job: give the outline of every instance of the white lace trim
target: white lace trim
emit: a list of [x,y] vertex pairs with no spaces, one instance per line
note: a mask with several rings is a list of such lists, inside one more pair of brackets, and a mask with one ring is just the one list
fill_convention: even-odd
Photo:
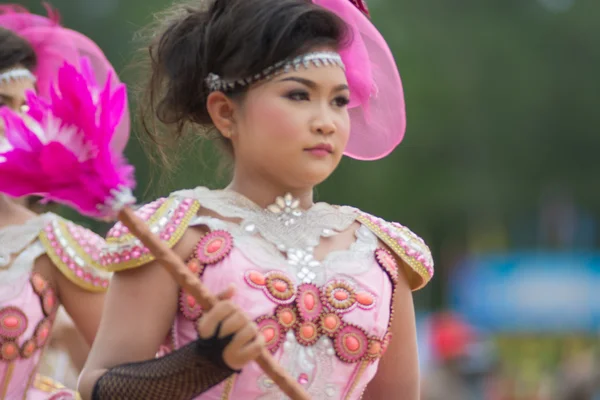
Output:
[[20,294],[24,287],[28,282],[36,259],[46,252],[45,249],[39,240],[37,240],[25,248],[12,263],[9,269],[0,273],[0,302],[3,302],[12,298],[16,298]]
[[[204,216],[198,216],[191,221],[189,225],[194,226],[205,225],[211,230],[226,230],[233,236],[236,248],[255,265],[267,270],[279,270],[290,274],[301,281],[297,275],[301,268],[289,264],[286,257],[271,244],[265,241],[262,237],[253,235],[242,229],[239,225],[212,217]],[[314,269],[316,277],[311,281],[318,285],[323,285],[335,276],[342,274],[348,276],[364,274],[372,267],[373,253],[378,245],[378,238],[366,227],[361,225],[355,232],[355,240],[348,249],[334,251],[327,254],[324,260]]]
[[301,249],[311,251],[318,245],[322,236],[330,236],[345,230],[356,220],[356,213],[348,207],[337,208],[325,203],[317,203],[297,217],[293,223],[282,222],[279,214],[264,209],[242,195],[232,191],[212,191],[204,187],[200,187],[195,189],[176,192],[172,195],[177,197],[197,199],[203,207],[214,211],[225,218],[235,218],[241,220],[240,226],[250,233],[258,233],[266,240],[274,245],[281,251],[287,251],[291,249]]
[[[10,284],[21,277],[25,273],[30,273],[33,266],[33,262],[45,251],[41,244],[36,239],[40,233],[47,225],[58,217],[54,214],[50,213],[46,213],[31,219],[20,225],[13,225],[0,228],[0,282],[5,290],[4,286]],[[16,253],[20,255],[11,263],[11,259]]]

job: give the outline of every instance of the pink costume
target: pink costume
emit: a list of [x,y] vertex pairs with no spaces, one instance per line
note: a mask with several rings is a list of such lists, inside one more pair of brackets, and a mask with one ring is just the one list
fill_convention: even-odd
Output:
[[42,276],[33,270],[35,260],[44,255],[48,256],[62,274],[84,290],[97,292],[105,291],[108,285],[109,274],[96,269],[100,250],[104,242],[99,236],[56,215],[49,213],[33,218],[22,225],[0,228],[0,400],[24,399],[28,400],[49,399],[55,400],[76,398],[75,393],[65,389],[59,384],[36,374],[36,369],[48,340],[49,335],[59,303],[54,290]]
[[[422,288],[433,276],[433,263],[429,249],[422,240],[401,224],[388,222],[351,207],[340,207],[319,203],[307,210],[298,209],[299,202],[288,195],[277,198],[274,204],[264,209],[241,195],[230,191],[213,191],[200,187],[193,190],[181,191],[142,207],[138,213],[169,246],[175,246],[189,226],[203,226],[207,233],[199,243],[188,264],[214,294],[223,291],[232,281],[238,287],[234,300],[258,325],[267,342],[268,349],[291,376],[304,386],[312,398],[326,400],[359,399],[376,370],[390,340],[394,293],[397,280],[407,278],[412,290]],[[367,9],[360,0],[312,0],[343,18],[351,31],[351,42],[337,53],[327,52],[312,52],[267,68],[262,73],[248,77],[222,77],[211,72],[205,81],[210,91],[225,91],[298,68],[329,67],[344,67],[351,95],[349,109],[351,132],[345,155],[362,160],[379,159],[390,153],[403,138],[405,127],[404,99],[400,78],[393,58],[384,40],[363,13]],[[284,394],[252,362],[240,373],[199,395],[196,399],[285,399]],[[110,270],[117,271],[140,267],[153,260],[153,256],[120,223],[109,232],[100,263]],[[198,337],[195,321],[202,315],[202,310],[191,296],[181,291],[179,301],[180,307],[161,353],[181,348]],[[355,240],[348,249],[332,252],[317,260],[314,252],[322,239],[355,229]],[[223,218],[206,217],[217,214]]]
[[[181,191],[142,207],[138,212],[170,246],[174,246],[189,226],[203,225],[209,231],[200,242],[189,264],[212,292],[217,293],[233,281],[238,289],[234,299],[258,324],[267,341],[268,348],[291,375],[304,385],[313,399],[359,399],[367,384],[375,374],[379,360],[389,343],[394,287],[399,276],[398,261],[414,290],[423,287],[433,275],[433,264],[429,250],[422,240],[400,224],[387,222],[351,207],[336,207],[320,202],[305,212],[297,208],[298,202],[288,196],[278,198],[275,204],[263,210],[245,197],[230,191],[212,191],[201,187],[194,190]],[[253,362],[239,374],[200,395],[197,399],[284,399],[279,390]],[[100,262],[113,271],[140,267],[154,258],[120,223],[110,231]],[[179,311],[162,352],[180,348],[196,339],[195,321],[202,315],[202,310],[189,295],[181,291]],[[313,253],[321,238],[331,236],[348,229],[358,221],[354,242],[349,249],[330,253],[322,260],[315,260]],[[197,215],[201,208],[240,222],[234,223],[215,218]]]

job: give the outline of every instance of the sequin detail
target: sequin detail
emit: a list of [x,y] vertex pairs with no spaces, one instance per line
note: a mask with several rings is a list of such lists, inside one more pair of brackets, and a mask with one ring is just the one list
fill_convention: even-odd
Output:
[[233,238],[229,232],[222,230],[216,230],[205,235],[199,242],[196,247],[195,254],[200,263],[206,265],[215,264],[223,260],[231,251],[233,247]]
[[23,343],[20,350],[20,354],[22,358],[26,359],[30,357],[34,354],[37,349],[36,340],[33,338],[28,340]]
[[298,325],[295,331],[296,337],[299,343],[305,346],[311,346],[316,343],[320,336],[318,326],[313,322],[306,321]]
[[106,291],[109,282],[110,274],[102,269],[100,262],[100,253],[105,244],[104,239],[92,232],[71,222],[57,218],[49,224],[40,234],[40,241],[45,248],[49,257],[65,277],[77,285],[87,290],[97,292]]
[[278,322],[283,328],[286,331],[294,328],[298,322],[298,318],[297,313],[295,308],[291,306],[279,306],[276,310],[275,314],[277,318]]
[[[185,318],[189,320],[194,321],[198,320],[202,315],[203,311],[202,307],[197,302],[195,298],[184,290],[180,289],[179,302],[180,309]],[[204,267],[197,259],[193,258],[186,263],[191,272],[195,274],[199,277],[201,277],[204,271]]]
[[265,339],[265,346],[270,352],[275,353],[278,349],[284,337],[284,333],[280,326],[275,318],[271,317],[261,317],[256,320],[259,331]]
[[321,315],[320,320],[320,330],[326,335],[333,338],[342,325],[342,321],[340,317],[337,313],[331,312],[329,313],[325,313]]
[[51,287],[47,287],[42,294],[41,297],[43,311],[46,316],[53,315],[57,311],[58,307],[58,300],[53,289]]
[[323,335],[332,338],[334,345],[332,351],[344,362],[353,363],[363,361],[373,362],[382,356],[383,341],[375,336],[368,336],[366,332],[360,328],[343,321],[343,314],[357,307],[368,309],[372,308],[376,301],[375,295],[365,290],[358,290],[350,283],[340,280],[332,280],[322,288],[312,284],[302,283],[294,293],[295,300],[294,305],[281,304],[281,299],[275,297],[272,292],[276,282],[286,282],[280,286],[278,292],[282,293],[292,286],[291,279],[279,271],[272,271],[264,274],[255,270],[248,270],[245,275],[246,282],[252,287],[262,291],[274,302],[280,304],[275,311],[275,316],[267,315],[260,317],[256,320],[268,343],[267,347],[273,352],[277,350],[287,331],[301,346],[314,346]]
[[[185,232],[191,219],[196,215],[200,207],[199,203],[192,199],[181,199],[172,197],[167,199],[163,198],[145,205],[136,211],[137,215],[147,223],[151,231],[160,237],[169,247],[173,247],[181,238]],[[119,222],[108,232],[106,243],[101,252],[101,263],[104,268],[110,271],[118,271],[138,267],[154,260],[154,256],[150,252],[138,239],[130,233],[128,229]]]
[[369,346],[369,340],[367,334],[362,329],[352,325],[347,325],[339,331],[334,339],[334,349],[339,359],[348,363],[353,363],[361,361],[367,353],[367,349]]
[[0,357],[2,361],[6,361],[10,362],[18,358],[20,354],[19,348],[16,342],[11,340],[7,340],[0,343]]
[[325,287],[323,291],[324,302],[336,311],[344,313],[348,312],[354,309],[357,305],[355,291],[351,285],[343,281],[335,280],[335,281],[328,283]]
[[[52,327],[52,322],[55,316],[58,305],[58,301],[52,289],[45,279],[39,273],[33,273],[30,279],[30,283],[34,292],[40,297],[40,306],[43,310],[46,317],[38,322],[31,337],[22,337],[27,330],[29,322],[24,311],[14,306],[3,307],[0,311],[0,356],[3,361],[12,361],[18,358],[26,359],[32,356],[47,343]],[[22,341],[21,346],[17,343]]]
[[28,323],[27,317],[23,311],[16,307],[8,306],[0,310],[0,337],[7,340],[15,339],[21,336],[25,331],[27,329]]
[[313,284],[301,284],[297,292],[296,304],[300,315],[304,321],[315,321],[320,315],[323,307],[320,301],[320,293],[318,287]]
[[44,347],[50,335],[51,330],[52,326],[52,322],[48,317],[39,322],[35,330],[35,338],[37,347],[40,348]]
[[269,299],[278,304],[289,304],[293,302],[296,296],[296,291],[295,286],[291,278],[283,272],[273,271],[266,274],[263,274],[255,270],[248,270],[245,274],[244,278],[248,285],[256,289],[262,290]]
[[382,219],[363,212],[359,210],[355,210],[359,214],[357,220],[367,227],[380,239],[417,274],[420,279],[416,283],[411,278],[411,289],[416,290],[422,288],[427,284],[434,274],[434,264],[430,250],[423,240],[407,228],[400,224],[395,222],[390,223]]
[[389,250],[383,248],[379,248],[375,250],[375,257],[377,262],[387,274],[392,282],[397,285],[398,279],[398,266],[396,261],[394,257]]

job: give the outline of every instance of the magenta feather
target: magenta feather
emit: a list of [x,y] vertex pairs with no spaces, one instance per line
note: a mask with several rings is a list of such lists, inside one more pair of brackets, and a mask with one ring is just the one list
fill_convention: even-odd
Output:
[[110,144],[118,124],[125,115],[127,97],[125,85],[121,84],[113,89],[109,78],[103,88],[98,87],[86,59],[82,59],[80,71],[72,65],[65,63],[60,69],[48,103],[31,92],[27,93],[27,100],[30,108],[26,115],[22,116],[4,107],[0,112],[5,124],[6,140],[5,149],[0,151],[0,191],[12,196],[41,195],[50,200],[70,205],[82,213],[94,217],[107,217],[112,213],[111,204],[115,202],[114,193],[132,190],[135,184],[132,166],[127,163],[122,153],[112,152]]

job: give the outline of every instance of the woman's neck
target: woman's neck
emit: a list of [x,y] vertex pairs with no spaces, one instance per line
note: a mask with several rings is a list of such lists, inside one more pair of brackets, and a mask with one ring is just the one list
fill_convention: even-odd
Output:
[[14,225],[22,223],[36,215],[28,209],[22,204],[21,199],[12,198],[3,194],[0,194],[0,226]]
[[313,204],[313,188],[311,187],[305,189],[291,188],[280,185],[274,183],[266,177],[259,177],[245,173],[236,172],[231,182],[225,190],[231,190],[241,194],[260,206],[264,208],[274,203],[275,199],[288,193],[300,201],[300,208],[305,209],[309,209]]

